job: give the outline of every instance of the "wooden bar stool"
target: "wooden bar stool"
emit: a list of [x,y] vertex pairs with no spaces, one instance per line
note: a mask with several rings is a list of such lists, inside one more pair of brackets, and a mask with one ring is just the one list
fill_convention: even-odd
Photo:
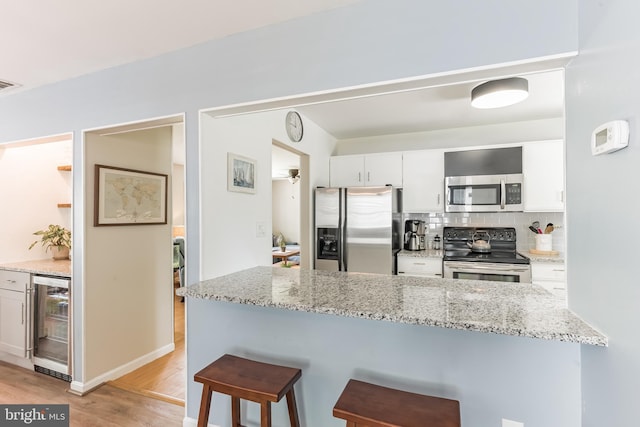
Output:
[[259,362],[231,355],[225,354],[195,374],[194,380],[203,384],[203,389],[197,427],[206,427],[208,422],[212,393],[214,391],[232,396],[231,397],[232,427],[241,427],[240,420],[240,399],[248,400],[259,403],[261,407],[261,427],[271,427],[271,402],[278,402],[286,394],[290,422],[292,427],[299,427],[299,421],[294,392],[294,384],[301,376],[301,370],[293,368]]
[[346,427],[356,427],[360,426],[373,427],[460,427],[459,401],[401,391],[351,379],[346,386],[334,407],[333,412],[334,417],[346,420]]

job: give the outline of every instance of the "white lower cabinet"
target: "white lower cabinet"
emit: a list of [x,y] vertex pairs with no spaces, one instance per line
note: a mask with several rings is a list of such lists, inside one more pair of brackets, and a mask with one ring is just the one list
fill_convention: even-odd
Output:
[[0,350],[16,356],[25,358],[29,356],[28,351],[29,330],[30,318],[30,305],[28,289],[30,281],[30,274],[28,273],[13,271],[0,271]]
[[531,265],[532,279],[532,283],[539,285],[562,300],[566,303],[567,298],[566,281],[566,272],[564,263],[544,262],[532,262]]
[[442,258],[424,257],[416,257],[399,255],[397,262],[398,266],[397,267],[398,275],[413,276],[427,277],[442,278]]

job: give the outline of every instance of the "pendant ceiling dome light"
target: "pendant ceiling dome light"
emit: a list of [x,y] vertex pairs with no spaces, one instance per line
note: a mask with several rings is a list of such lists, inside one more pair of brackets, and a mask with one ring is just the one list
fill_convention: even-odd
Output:
[[293,184],[297,183],[300,179],[299,169],[289,169],[287,178],[290,183]]
[[522,101],[528,97],[528,80],[518,77],[513,77],[504,79],[485,82],[472,89],[471,96],[471,105],[476,108],[482,109],[497,108],[512,105]]

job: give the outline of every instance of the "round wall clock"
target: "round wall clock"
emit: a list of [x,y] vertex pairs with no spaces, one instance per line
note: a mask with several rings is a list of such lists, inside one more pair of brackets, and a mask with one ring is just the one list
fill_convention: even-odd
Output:
[[298,142],[302,140],[303,134],[303,127],[302,120],[300,116],[297,112],[293,111],[289,111],[286,116],[286,121],[285,123],[287,134],[291,141]]

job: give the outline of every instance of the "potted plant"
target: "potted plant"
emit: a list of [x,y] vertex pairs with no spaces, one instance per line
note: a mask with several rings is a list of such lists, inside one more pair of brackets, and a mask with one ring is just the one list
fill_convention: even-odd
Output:
[[30,250],[40,241],[46,252],[51,248],[54,260],[68,259],[71,246],[71,232],[67,229],[59,225],[50,224],[47,229],[37,231],[32,234],[41,236],[41,239],[33,242],[29,247]]
[[278,242],[281,252],[285,252],[286,250],[286,243],[285,238],[283,234],[280,234],[278,237]]

